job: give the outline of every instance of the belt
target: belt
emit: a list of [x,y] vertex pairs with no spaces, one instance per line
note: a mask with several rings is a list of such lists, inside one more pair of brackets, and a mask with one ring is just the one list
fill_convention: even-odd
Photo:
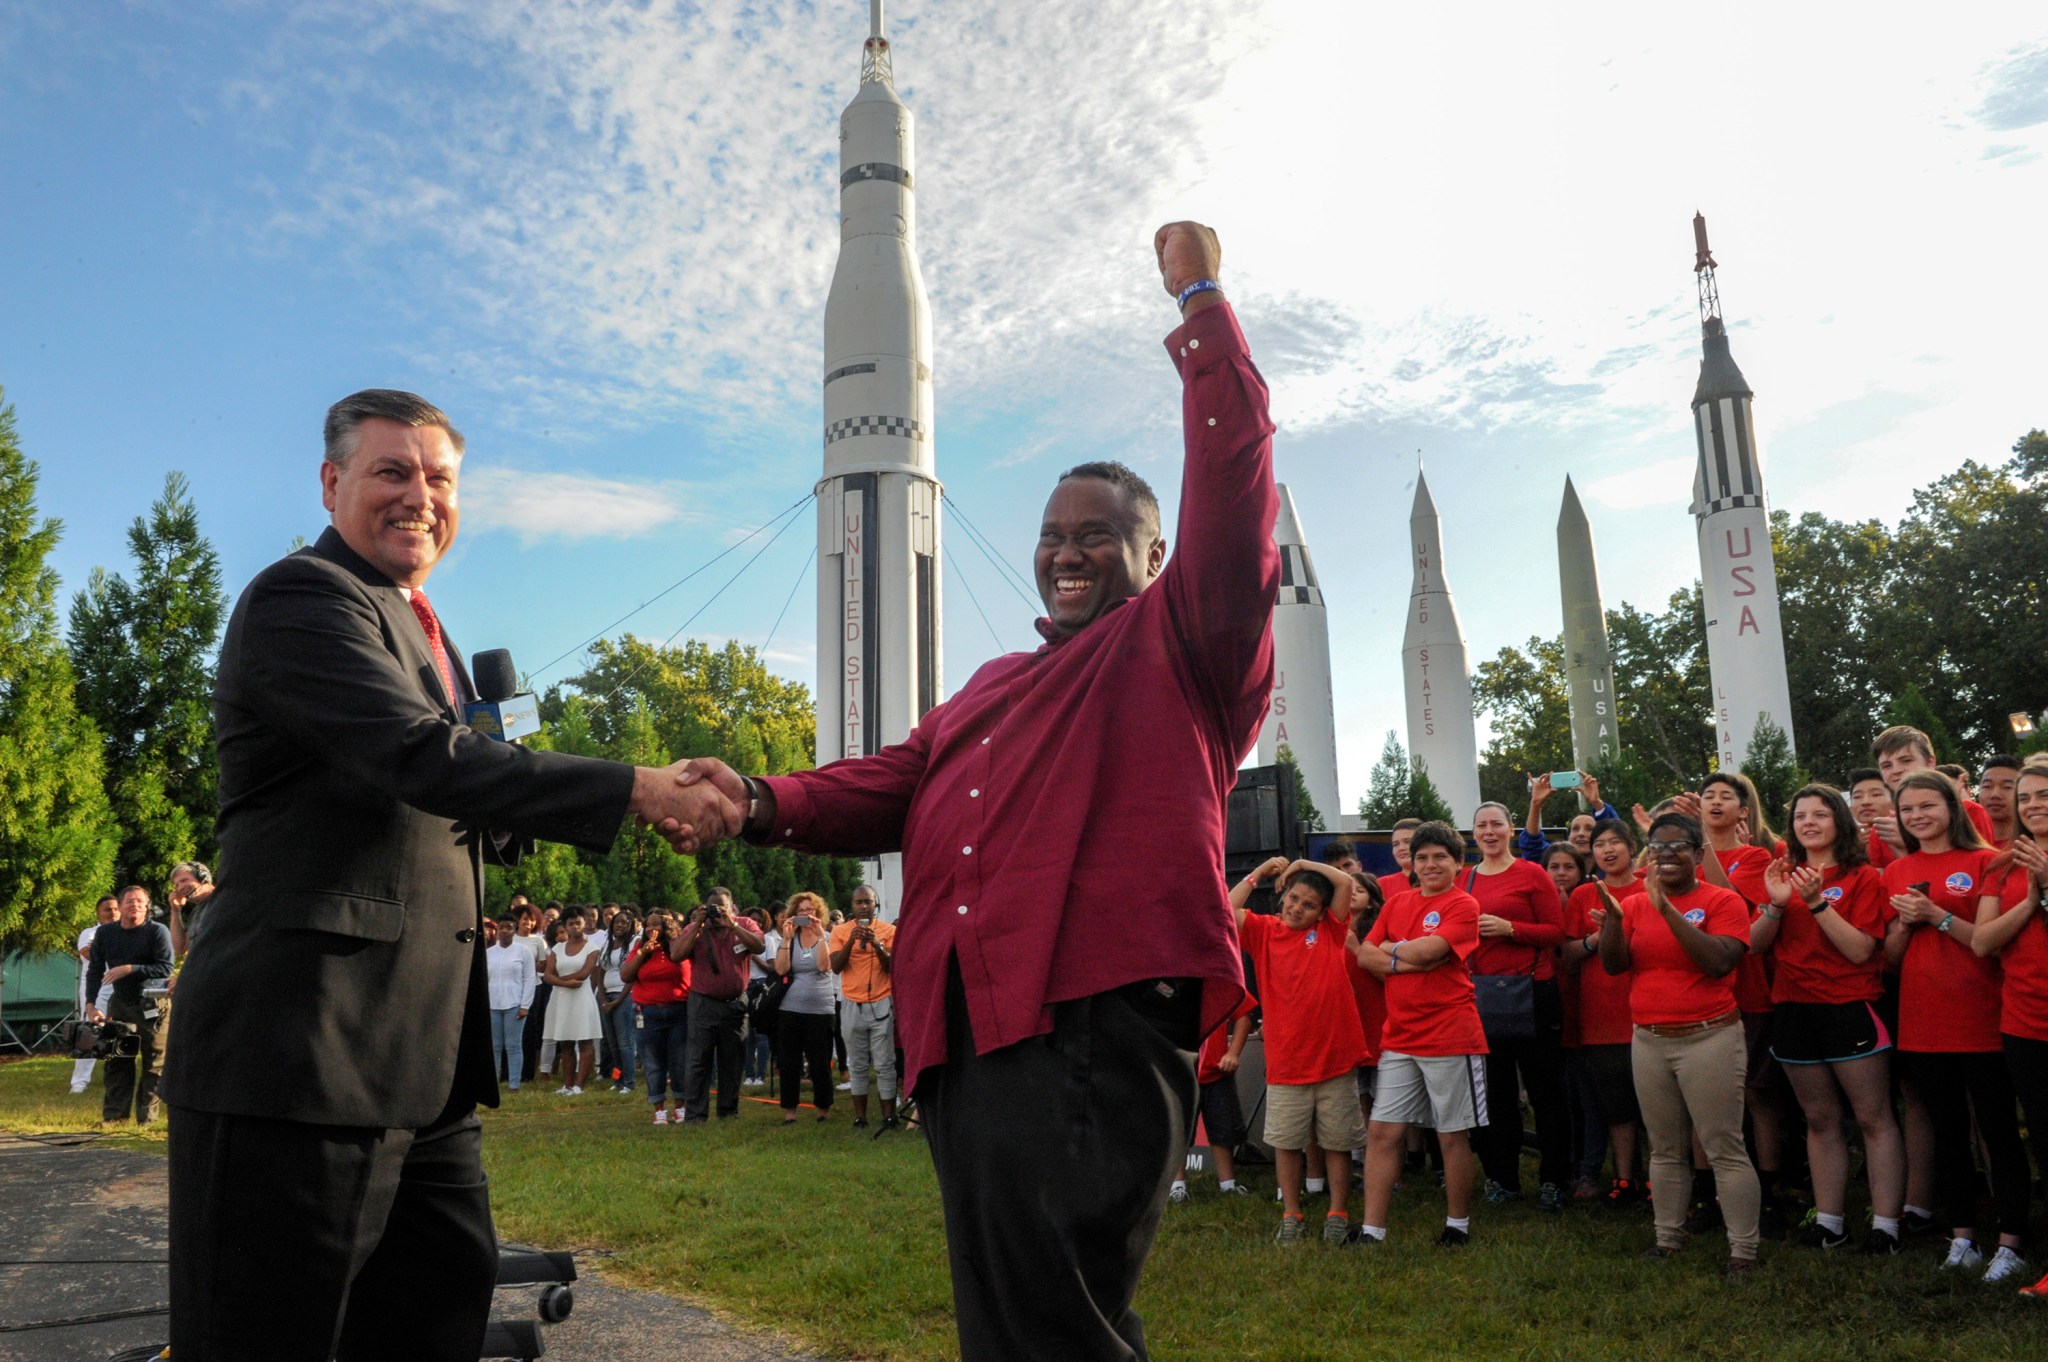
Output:
[[1667,1024],[1638,1024],[1638,1028],[1658,1038],[1678,1038],[1728,1026],[1735,1024],[1740,1018],[1740,1011],[1732,1009],[1722,1015],[1699,1022]]

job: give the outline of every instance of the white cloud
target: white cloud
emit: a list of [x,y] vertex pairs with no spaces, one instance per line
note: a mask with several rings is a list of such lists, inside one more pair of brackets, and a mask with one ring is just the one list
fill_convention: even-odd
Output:
[[683,517],[679,495],[660,484],[626,482],[573,473],[520,471],[516,469],[481,467],[469,471],[463,479],[461,500],[464,529],[471,535],[493,531],[515,532],[525,544],[547,539],[631,538],[644,535]]
[[1677,456],[1640,462],[1624,471],[1596,478],[1582,485],[1585,495],[1600,506],[1613,510],[1624,511],[1686,503],[1689,497],[1697,461],[1694,457]]

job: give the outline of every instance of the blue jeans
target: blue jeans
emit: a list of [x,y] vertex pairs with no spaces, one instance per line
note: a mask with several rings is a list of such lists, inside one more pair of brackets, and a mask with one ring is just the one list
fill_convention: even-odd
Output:
[[510,1090],[517,1091],[520,1087],[523,1058],[522,1037],[523,1023],[519,1016],[519,1009],[515,1007],[490,1010],[493,1054],[502,1072],[508,1077]]
[[686,1003],[643,1005],[638,1013],[641,1020],[638,1032],[643,1048],[642,1057],[647,1095],[651,1104],[659,1106],[665,1095],[671,1096],[679,1109],[685,1100],[687,1015]]
[[619,1082],[628,1088],[634,1086],[636,1069],[637,1030],[636,1026],[637,1006],[628,994],[620,1000],[616,1008],[609,1012],[601,1014],[605,1034],[610,1043],[613,1060],[619,1071]]

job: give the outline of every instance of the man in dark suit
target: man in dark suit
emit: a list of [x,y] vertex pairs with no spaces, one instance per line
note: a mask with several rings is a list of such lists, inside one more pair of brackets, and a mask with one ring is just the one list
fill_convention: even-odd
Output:
[[495,1277],[495,1243],[480,1160],[476,1105],[496,1106],[481,928],[483,861],[522,839],[542,837],[598,851],[610,845],[628,814],[660,826],[679,851],[738,820],[730,805],[701,802],[668,771],[534,751],[480,737],[459,720],[469,681],[421,588],[456,534],[463,440],[440,411],[413,394],[371,389],[329,410],[320,483],[333,524],[316,543],[260,572],[238,601],[221,650],[215,704],[220,780],[220,875],[207,912],[206,949],[191,956],[178,988],[178,1048],[163,1087],[170,1118],[171,1342],[180,1362],[477,1358]]

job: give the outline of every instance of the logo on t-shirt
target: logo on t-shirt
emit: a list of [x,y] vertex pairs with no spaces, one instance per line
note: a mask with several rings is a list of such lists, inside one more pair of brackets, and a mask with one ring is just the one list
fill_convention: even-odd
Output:
[[1305,933],[1305,944],[1312,947],[1317,943],[1318,937],[1318,929],[1312,928]]
[[1434,932],[1439,926],[1442,920],[1440,911],[1432,911],[1427,913],[1422,921],[1422,926],[1425,932]]
[[1831,903],[1838,902],[1843,896],[1843,891],[1840,885],[1826,887],[1821,893],[1821,897]]
[[1705,921],[1707,912],[1702,908],[1693,908],[1686,911],[1683,915],[1684,920],[1697,926]]
[[1971,876],[1965,872],[1958,872],[1948,877],[1945,882],[1945,888],[1951,893],[1960,895],[1968,892],[1972,889],[1974,882]]

